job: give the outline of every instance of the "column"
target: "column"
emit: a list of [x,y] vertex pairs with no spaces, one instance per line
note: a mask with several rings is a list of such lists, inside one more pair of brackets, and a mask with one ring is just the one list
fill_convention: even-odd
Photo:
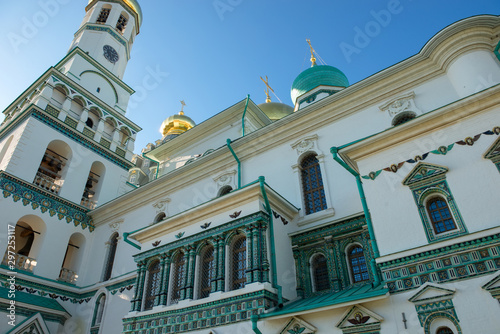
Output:
[[[261,270],[262,272],[261,276],[262,278],[261,282],[270,282],[270,266],[269,251],[267,246],[267,242],[268,226],[265,222],[260,222],[259,228],[260,244],[259,254],[260,254],[262,261],[262,266]],[[277,275],[277,273],[273,273],[273,275]]]
[[296,289],[298,298],[299,297],[304,297],[304,291],[303,270],[303,265],[301,257],[301,253],[298,248],[298,246],[294,245],[293,247],[292,245],[293,256],[295,261],[296,277],[297,285]]
[[170,252],[162,254],[162,261],[164,258],[162,269],[162,278],[161,283],[160,294],[159,292],[160,298],[159,305],[167,305],[167,301],[169,284],[170,275],[171,261],[172,261]]
[[186,264],[187,268],[185,289],[185,299],[193,299],[194,289],[194,285],[196,257],[196,250],[194,245],[193,244],[188,246],[188,253],[186,253],[186,258],[187,256],[188,260]]
[[225,256],[226,256],[225,252],[226,248],[224,236],[220,235],[213,238],[219,241],[217,241],[218,247],[218,256],[216,266],[217,264],[217,269],[216,280],[217,284],[216,291],[220,291],[224,292],[225,290]]
[[71,103],[72,99],[68,96],[66,96],[66,98],[62,105],[61,111],[58,118],[63,121],[67,118],[66,117],[68,114],[71,107]]
[[110,150],[114,152],[119,144],[119,129],[117,128],[115,128],[112,135],[112,141],[110,146]]
[[83,132],[83,130],[86,124],[87,118],[88,120],[89,109],[86,107],[84,107],[79,119],[78,123],[77,128],[78,131]]
[[53,92],[53,88],[50,83],[46,81],[42,87],[42,89],[38,96],[34,99],[33,103],[39,107],[44,110],[46,109],[47,105],[52,97]]
[[246,251],[247,255],[246,264],[246,284],[254,282],[254,272],[256,272],[256,268],[254,268],[254,264],[257,265],[258,263],[254,257],[254,248],[258,248],[254,246],[254,236],[255,226],[252,224],[246,226],[245,230],[246,234]]
[[104,126],[104,120],[101,118],[98,123],[96,133],[95,131],[94,141],[98,142],[99,143],[103,134]]
[[143,293],[144,283],[146,270],[146,266],[144,262],[140,261],[142,262],[137,263],[138,268],[137,273],[138,271],[135,284],[135,292],[134,297],[132,301],[132,306],[131,311],[137,311],[137,312],[141,310]]
[[211,293],[217,291],[217,282],[218,264],[219,250],[218,248],[219,240],[217,237],[213,237],[211,241],[212,241],[214,249],[214,255],[213,253],[214,259],[214,278],[210,281],[211,287]]
[[329,272],[330,284],[330,289],[333,289],[335,291],[341,291],[341,282],[338,276],[337,267],[336,269],[337,260],[335,254],[335,244],[333,238],[330,236],[324,238],[325,243],[325,247],[327,251],[327,258],[328,268],[330,268]]

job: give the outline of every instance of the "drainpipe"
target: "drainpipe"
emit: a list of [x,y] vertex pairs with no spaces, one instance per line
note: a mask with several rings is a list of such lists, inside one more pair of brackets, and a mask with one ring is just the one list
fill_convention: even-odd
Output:
[[146,156],[145,157],[145,153],[143,153],[142,156],[147,159],[157,164],[155,179],[159,178],[158,177],[159,170],[160,164],[160,162],[152,159]]
[[258,323],[259,316],[257,315],[252,315],[251,318],[252,324],[252,328],[255,334],[262,334],[262,333],[258,328],[257,321]]
[[138,245],[134,243],[130,240],[128,238],[129,235],[137,231],[137,230],[129,233],[127,232],[123,233],[124,241],[129,244],[138,249],[141,250],[141,246]]
[[246,100],[245,108],[243,113],[242,120],[242,136],[245,136],[245,117],[248,105],[249,104],[250,94],[248,94]]
[[228,138],[226,142],[229,149],[235,159],[237,163],[238,173],[238,189],[242,188],[241,187],[241,163],[231,146],[231,140],[229,139]]
[[371,264],[371,268],[374,275],[375,280],[374,285],[377,286],[381,284],[377,269],[375,259],[379,257],[380,255],[374,232],[370,213],[367,204],[361,179],[359,174],[345,163],[338,155],[339,147],[332,147],[330,150],[333,156],[333,159],[337,162],[355,177],[365,217],[370,237],[371,244],[374,255],[374,259],[372,259]]
[[265,189],[265,177],[260,175],[259,179],[261,192],[265,203],[266,210],[270,218],[270,223],[269,227],[270,233],[271,262],[272,272],[273,273],[272,277],[272,281],[273,287],[277,289],[278,293],[278,307],[282,308],[283,306],[282,287],[278,284],[277,279],[276,254],[275,246],[274,233],[273,215]]

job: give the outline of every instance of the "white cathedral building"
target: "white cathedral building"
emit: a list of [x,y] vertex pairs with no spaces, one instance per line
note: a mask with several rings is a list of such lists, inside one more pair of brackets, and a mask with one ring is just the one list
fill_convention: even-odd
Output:
[[0,127],[0,252],[4,253],[0,267],[0,333],[160,334],[164,333],[237,334],[416,333],[435,334],[500,333],[500,16],[483,15],[460,20],[437,33],[416,55],[352,85],[338,68],[316,64],[312,51],[312,66],[298,75],[291,87],[292,106],[272,102],[257,104],[245,98],[198,125],[182,111],[166,119],[161,126],[162,137],[134,155],[134,141],[141,128],[125,116],[132,89],[122,80],[143,16],[137,0],[90,0],[82,23],[66,56],[43,74],[3,111],[5,118]]

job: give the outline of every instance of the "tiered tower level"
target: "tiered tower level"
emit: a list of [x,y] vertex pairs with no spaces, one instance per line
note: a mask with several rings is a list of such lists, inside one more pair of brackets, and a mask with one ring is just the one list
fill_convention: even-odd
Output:
[[[2,213],[2,222],[15,228],[16,243],[15,256],[15,268],[30,272],[39,277],[82,286],[93,284],[101,279],[100,274],[83,270],[91,261],[89,257],[95,226],[89,211],[133,189],[127,182],[128,171],[132,166],[131,160],[136,136],[141,129],[124,115],[130,96],[135,92],[121,80],[130,57],[130,51],[139,29],[142,16],[140,8],[135,1],[100,1],[94,0],[87,3],[85,17],[75,36],[68,52],[61,61],[44,73],[3,111],[5,118],[0,127],[0,188],[3,194],[0,209]],[[6,234],[2,233],[0,242],[6,255]]]

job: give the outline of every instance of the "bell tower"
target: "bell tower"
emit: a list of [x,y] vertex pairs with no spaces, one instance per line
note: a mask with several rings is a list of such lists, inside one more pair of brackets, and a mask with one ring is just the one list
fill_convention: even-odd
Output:
[[[85,9],[86,14],[79,29],[75,34],[69,52],[78,47],[101,65],[122,80],[129,59],[132,46],[136,36],[139,32],[142,21],[142,11],[136,0],[118,0],[110,1],[90,0]],[[68,72],[74,70],[73,68],[67,68]]]

